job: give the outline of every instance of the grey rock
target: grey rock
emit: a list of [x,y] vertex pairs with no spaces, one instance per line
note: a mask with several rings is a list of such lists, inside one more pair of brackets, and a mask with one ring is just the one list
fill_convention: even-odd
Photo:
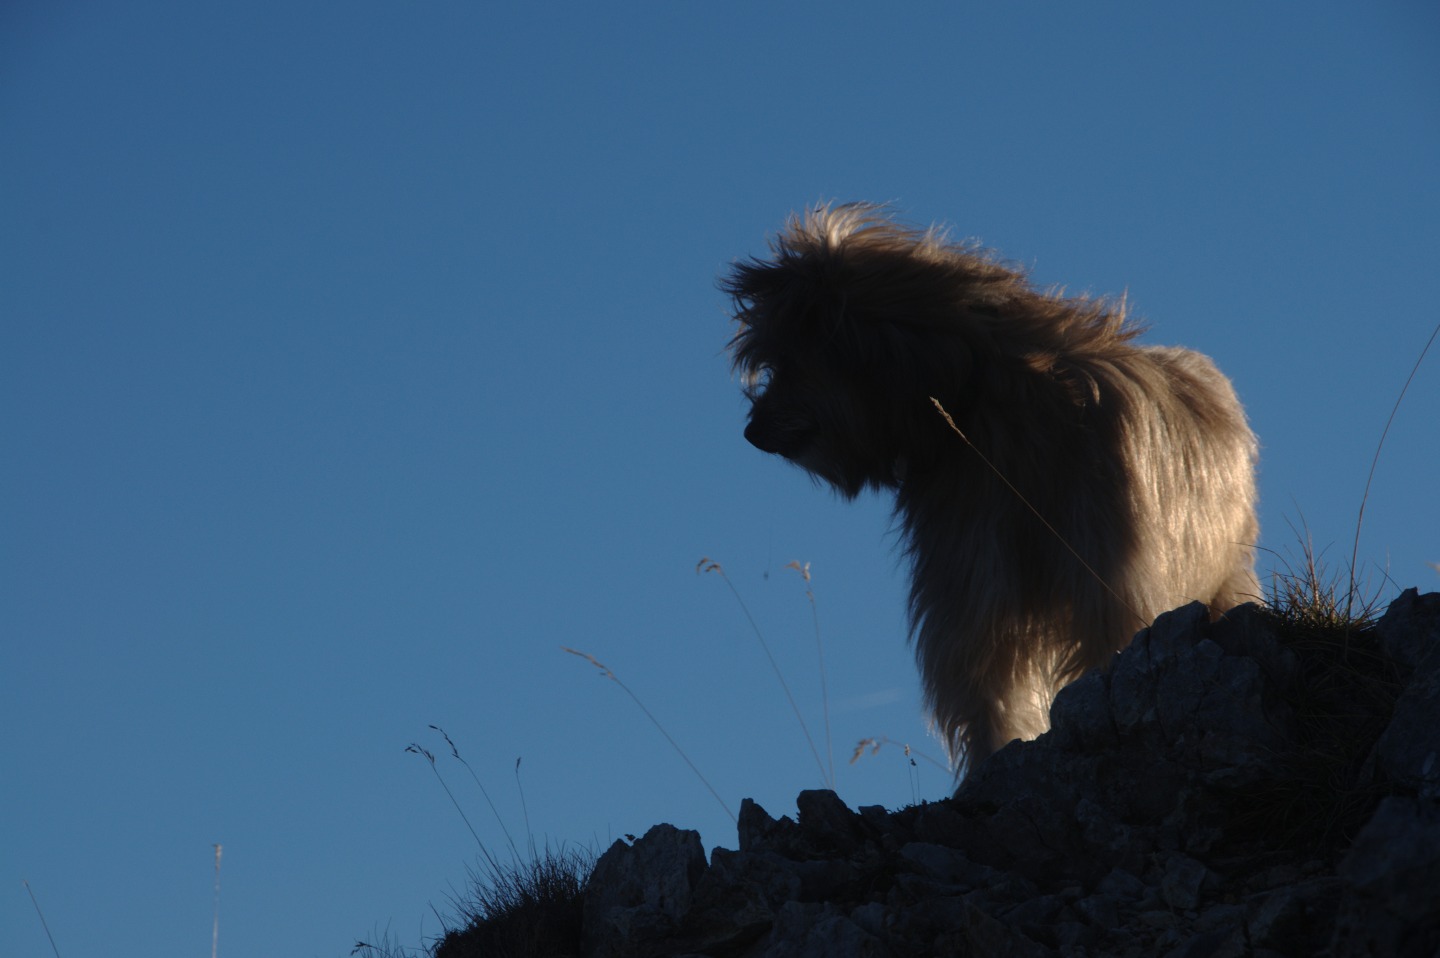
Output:
[[865,834],[861,818],[856,812],[852,812],[833,790],[809,790],[801,792],[797,798],[797,809],[801,831],[813,841],[828,843],[838,850],[850,851],[859,846]]
[[739,851],[751,851],[767,847],[772,843],[782,842],[793,830],[795,824],[785,817],[778,821],[770,817],[763,808],[749,798],[743,798],[737,822]]
[[966,890],[996,884],[1004,875],[992,868],[974,863],[961,850],[933,843],[911,842],[902,847],[899,852],[900,860],[911,865],[920,873]]
[[1149,887],[1139,877],[1120,868],[1115,868],[1099,882],[1096,890],[1102,895],[1118,902],[1138,902],[1146,898]]
[[1409,919],[1440,917],[1440,806],[1433,802],[1396,796],[1385,799],[1352,845],[1340,866],[1339,873],[1348,883],[1353,895]]
[[618,840],[597,861],[585,891],[585,940],[595,943],[594,955],[623,954],[624,949],[612,950],[605,946],[624,938],[644,939],[664,936],[690,909],[693,889],[707,867],[698,832],[678,829],[666,823],[654,826],[632,846]]
[[1241,929],[1218,929],[1199,933],[1189,938],[1165,953],[1165,958],[1248,958],[1250,951]]
[[1323,932],[1331,921],[1344,887],[1344,882],[1340,878],[1326,877],[1282,887],[1272,892],[1259,894],[1248,901],[1245,921],[1249,939],[1254,947],[1272,949],[1279,952],[1308,955],[1319,953],[1327,943],[1329,936]]
[[771,933],[771,938],[762,954],[768,958],[831,958],[835,956],[855,956],[859,958],[881,958],[888,953],[880,940],[832,906],[790,902],[780,910]]
[[[716,848],[707,864],[694,833],[659,825],[630,847],[619,842],[601,857],[584,893],[585,939],[576,945],[587,958],[675,955],[793,958],[858,955],[897,958],[939,955],[1221,958],[1240,956],[1440,954],[1440,605],[1440,596],[1408,592],[1395,601],[1375,629],[1314,643],[1311,633],[1291,633],[1257,606],[1241,607],[1214,624],[1197,604],[1163,615],[1104,671],[1085,676],[1056,696],[1049,734],[1004,748],[972,772],[953,797],[890,812],[873,805],[853,811],[831,790],[801,792],[795,817],[774,818],[752,800],[741,803],[737,851]],[[1365,693],[1365,722],[1347,721],[1348,682]]]
[[1417,589],[1406,589],[1392,604],[1376,625],[1382,648],[1390,659],[1409,670],[1432,672],[1440,670],[1440,593],[1419,594]]
[[1086,674],[1059,691],[1051,706],[1051,735],[1057,747],[1074,748],[1090,752],[1115,746],[1118,738],[1118,732],[1110,704],[1109,680],[1105,673],[1097,671]]
[[1170,857],[1165,864],[1160,884],[1161,895],[1164,901],[1173,908],[1184,910],[1194,909],[1199,905],[1203,888],[1209,879],[1213,884],[1214,876],[1205,865],[1184,855],[1177,854]]
[[1376,755],[1380,771],[1392,781],[1415,791],[1423,798],[1440,799],[1440,742],[1433,733],[1440,725],[1440,671],[1418,675],[1398,699],[1390,722],[1378,744]]
[[1102,929],[1110,929],[1119,924],[1120,909],[1118,903],[1113,899],[1101,894],[1097,894],[1082,899],[1074,904],[1074,910],[1085,921]]

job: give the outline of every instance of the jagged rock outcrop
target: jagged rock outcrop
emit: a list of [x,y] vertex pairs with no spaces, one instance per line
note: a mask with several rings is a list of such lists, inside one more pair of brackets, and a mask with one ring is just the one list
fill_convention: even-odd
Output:
[[1247,606],[1212,624],[1198,604],[1162,616],[1103,672],[1088,675],[1059,693],[1049,733],[1034,742],[1010,744],[976,770],[953,798],[888,813],[878,806],[849,810],[832,791],[807,791],[798,796],[798,821],[774,819],[751,801],[741,807],[738,850],[715,849],[707,862],[697,833],[659,824],[630,846],[619,841],[601,856],[585,890],[582,954],[596,958],[690,955],[790,958],[962,955],[997,956],[1433,956],[1440,953],[1440,595],[1406,591],[1371,630],[1327,632]]

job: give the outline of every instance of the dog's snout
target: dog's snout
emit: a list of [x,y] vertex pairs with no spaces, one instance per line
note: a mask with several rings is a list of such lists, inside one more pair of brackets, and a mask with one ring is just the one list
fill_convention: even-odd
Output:
[[745,439],[758,449],[764,452],[774,454],[781,454],[782,450],[779,438],[772,429],[767,428],[763,421],[752,419],[747,425],[744,431]]

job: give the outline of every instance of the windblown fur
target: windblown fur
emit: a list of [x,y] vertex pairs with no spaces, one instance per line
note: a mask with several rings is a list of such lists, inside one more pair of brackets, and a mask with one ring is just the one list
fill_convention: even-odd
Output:
[[[912,569],[912,636],[932,719],[959,773],[1014,738],[1032,738],[1046,730],[1053,693],[1089,668],[1101,666],[1159,613],[1197,599],[1217,615],[1260,594],[1254,571],[1256,442],[1232,386],[1207,357],[1182,349],[1137,345],[1121,304],[1044,292],[984,252],[893,223],[882,208],[856,204],[821,208],[791,219],[765,258],[739,263],[721,285],[733,298],[739,329],[729,347],[752,404],[745,436],[756,448],[788,458],[851,499],[866,488],[891,490]],[[936,410],[932,397],[952,416],[962,438]]]

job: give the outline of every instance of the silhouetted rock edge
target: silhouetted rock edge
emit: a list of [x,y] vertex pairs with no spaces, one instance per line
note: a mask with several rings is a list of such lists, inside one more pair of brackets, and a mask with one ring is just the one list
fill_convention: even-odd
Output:
[[1089,674],[1059,693],[1052,712],[1052,731],[1032,742],[1010,744],[977,769],[953,798],[890,812],[876,805],[851,810],[831,791],[806,791],[797,799],[798,821],[774,819],[749,799],[741,807],[737,850],[715,848],[707,862],[698,833],[658,824],[633,844],[617,842],[601,856],[585,889],[582,954],[594,958],[665,956],[1021,956],[1436,955],[1440,943],[1440,594],[1402,593],[1373,628],[1351,634],[1294,639],[1272,614],[1247,605],[1212,624],[1198,603],[1159,617],[1105,672]]

